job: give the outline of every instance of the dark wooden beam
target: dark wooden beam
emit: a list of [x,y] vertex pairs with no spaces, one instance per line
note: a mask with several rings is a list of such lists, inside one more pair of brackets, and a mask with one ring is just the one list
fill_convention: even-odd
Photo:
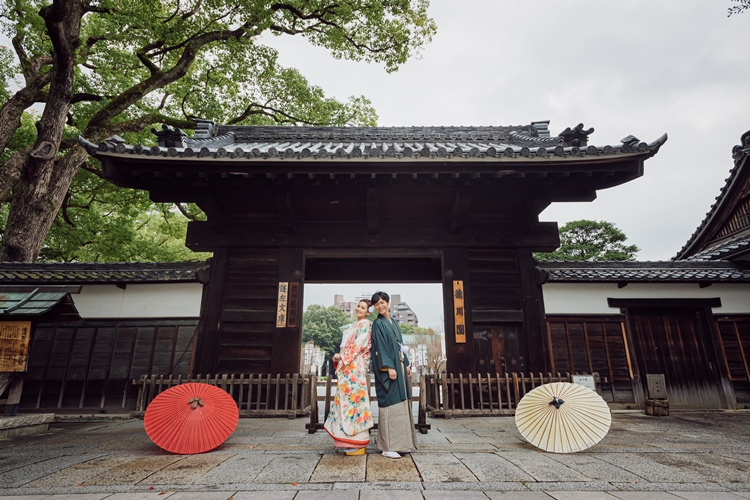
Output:
[[289,189],[281,189],[275,193],[275,198],[276,206],[281,215],[282,221],[282,225],[286,234],[291,235],[296,235],[296,216],[293,202],[291,196]]
[[353,259],[346,256],[339,256],[338,258],[322,259],[307,259],[305,265],[305,281],[319,283],[360,282],[370,280],[376,280],[382,282],[407,282],[432,283],[440,281],[441,269],[440,259],[400,258],[385,259],[381,258],[365,258]]
[[205,213],[207,217],[207,223],[216,234],[225,234],[228,224],[228,212],[222,203],[218,201],[215,197],[212,196],[200,203],[200,207]]
[[456,190],[456,192],[450,215],[449,230],[451,234],[458,234],[464,229],[467,223],[467,215],[471,202],[471,193],[468,187],[461,187]]
[[678,308],[721,307],[721,297],[713,298],[687,299],[630,299],[608,298],[607,301],[609,307],[630,308]]
[[376,187],[368,187],[366,194],[367,233],[370,235],[377,235],[379,231],[380,202],[379,189]]
[[465,245],[479,247],[508,247],[526,246],[537,252],[551,252],[559,246],[559,235],[556,222],[542,222],[527,227],[513,222],[472,222],[467,224],[461,234],[451,234],[446,224],[436,221],[414,221],[404,220],[385,225],[377,234],[371,234],[355,221],[325,221],[319,222],[297,221],[297,234],[287,235],[275,221],[233,223],[223,232],[215,232],[209,223],[201,222],[189,222],[186,246],[196,251],[211,251],[220,247],[290,247],[344,249],[355,247],[360,248],[430,248]]

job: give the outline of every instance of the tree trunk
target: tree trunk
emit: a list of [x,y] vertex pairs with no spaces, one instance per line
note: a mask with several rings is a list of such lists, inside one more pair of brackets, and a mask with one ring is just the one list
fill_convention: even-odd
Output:
[[35,103],[40,93],[43,89],[50,81],[51,73],[45,73],[36,77],[23,88],[11,97],[0,109],[0,153],[2,153],[15,132],[20,126],[22,113]]
[[14,190],[4,237],[3,260],[27,262],[32,262],[37,259],[45,237],[55,218],[74,175],[77,169],[85,158],[85,151],[79,147],[72,148],[63,158],[57,156],[72,96],[72,86],[75,64],[75,51],[79,44],[80,26],[83,8],[79,0],[55,0],[52,5],[42,9],[40,13],[45,20],[47,30],[53,45],[53,70],[47,102],[42,117],[37,141],[31,152],[25,159],[22,171]]

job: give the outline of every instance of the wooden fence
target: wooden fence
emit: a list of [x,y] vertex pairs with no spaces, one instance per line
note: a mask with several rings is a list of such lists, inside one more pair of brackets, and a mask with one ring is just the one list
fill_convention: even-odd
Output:
[[[324,395],[318,396],[316,391],[315,396],[311,401],[310,421],[306,426],[308,433],[312,434],[319,430],[323,429],[324,422],[320,422],[319,412],[321,408],[324,409],[324,421],[335,395],[332,389],[337,386],[337,379],[333,377],[327,377],[325,383],[325,388]],[[414,428],[425,435],[431,427],[427,422],[426,405],[424,385],[424,379],[420,383],[420,392],[417,422]],[[370,402],[377,404],[377,397],[373,389],[372,374],[368,374],[367,380],[368,392],[370,396]],[[377,422],[372,428],[377,429]]]
[[265,374],[223,374],[188,377],[165,377],[161,375],[142,375],[139,380],[133,380],[131,384],[139,386],[135,411],[131,415],[142,416],[150,402],[160,393],[174,386],[189,382],[210,384],[225,390],[236,401],[241,417],[282,417],[294,418],[307,415],[311,409],[311,402],[316,391],[315,375],[289,374],[285,376]]
[[[513,373],[502,375],[496,374],[481,375],[426,375],[421,377],[420,382],[418,414],[415,428],[425,434],[431,426],[427,422],[427,417],[441,417],[446,418],[470,416],[514,415],[518,403],[524,395],[539,385],[555,382],[571,382],[572,378],[571,374],[535,374]],[[311,434],[324,427],[319,414],[322,405],[326,415],[335,396],[333,389],[336,385],[336,379],[328,377],[325,383],[325,390],[322,396],[315,395],[311,401],[310,422],[305,426]],[[373,394],[370,376],[368,382],[371,402],[376,402],[378,398]],[[598,393],[600,381],[598,373],[593,373]]]
[[[503,375],[497,374],[462,375],[444,374],[439,377],[435,374],[422,377],[422,388],[419,398],[424,401],[427,416],[448,418],[466,416],[513,415],[518,404],[525,394],[540,385],[555,382],[571,382],[571,374],[541,374],[507,373]],[[599,374],[593,373],[594,379],[598,388]]]

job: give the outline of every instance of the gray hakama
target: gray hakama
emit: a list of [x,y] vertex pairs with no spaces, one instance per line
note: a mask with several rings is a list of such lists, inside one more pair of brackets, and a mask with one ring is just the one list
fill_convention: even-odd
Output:
[[[416,436],[412,412],[412,402],[411,397],[407,399],[399,403],[384,407],[378,407],[378,413],[377,446],[379,450],[384,451],[403,452],[416,450]],[[405,371],[402,363],[402,370]]]

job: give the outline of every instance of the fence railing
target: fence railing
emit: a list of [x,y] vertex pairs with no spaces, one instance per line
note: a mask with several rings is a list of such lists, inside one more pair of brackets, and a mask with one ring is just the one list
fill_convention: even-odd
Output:
[[[513,415],[518,404],[524,395],[540,385],[555,382],[572,382],[571,374],[541,374],[507,373],[503,375],[489,374],[462,374],[426,375],[422,377],[423,390],[420,391],[420,399],[424,398],[426,416],[447,418],[465,416]],[[598,387],[599,375],[594,373],[594,379]]]
[[298,374],[274,375],[266,374],[223,374],[219,375],[201,375],[185,377],[165,377],[161,375],[142,375],[139,380],[133,380],[131,384],[139,386],[135,412],[130,413],[135,416],[142,416],[148,405],[157,395],[171,387],[189,382],[210,384],[225,390],[236,402],[241,417],[284,417],[293,418],[307,415],[311,408],[311,401],[316,391],[315,375]]

